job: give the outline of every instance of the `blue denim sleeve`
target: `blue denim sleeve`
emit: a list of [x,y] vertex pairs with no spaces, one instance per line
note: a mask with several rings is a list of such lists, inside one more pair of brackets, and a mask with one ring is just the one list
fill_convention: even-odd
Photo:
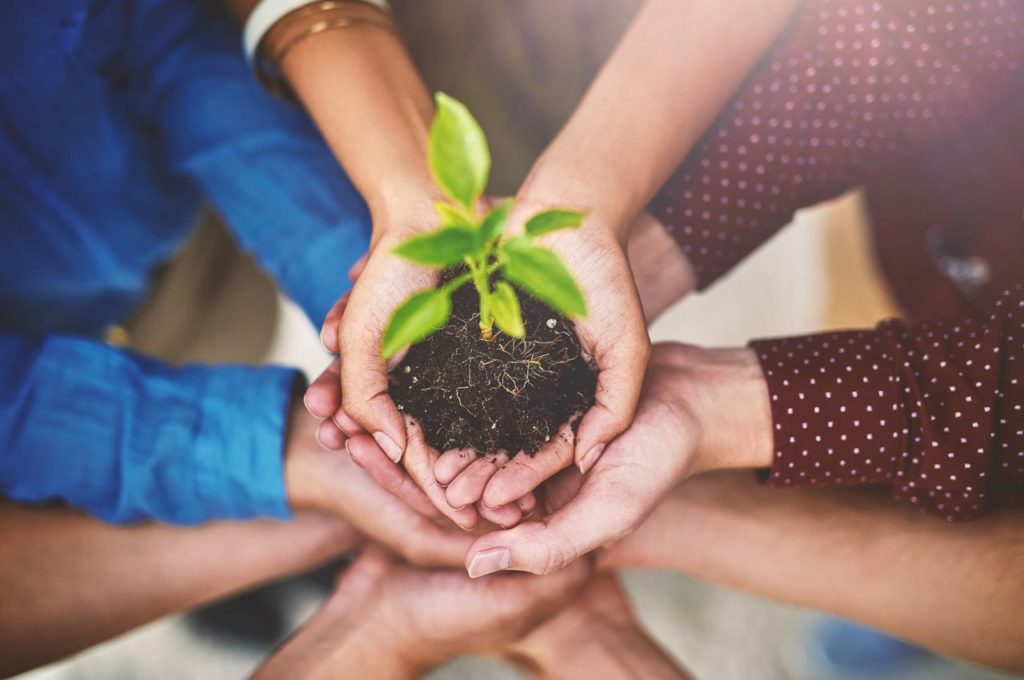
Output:
[[290,518],[283,478],[283,438],[296,371],[276,367],[208,366],[194,365],[176,368],[94,341],[58,336],[32,341],[0,334],[0,493],[14,500],[33,503],[59,500],[114,524],[153,519],[178,524],[193,524],[213,519]]
[[241,54],[239,29],[205,3],[194,0],[140,0],[134,20],[127,57],[133,71],[130,101],[158,128],[162,146],[172,168],[194,179],[232,229],[241,243],[305,311],[313,323],[318,326],[333,303],[348,287],[347,270],[368,248],[370,221],[366,206],[307,116],[297,107],[274,98],[260,89]]

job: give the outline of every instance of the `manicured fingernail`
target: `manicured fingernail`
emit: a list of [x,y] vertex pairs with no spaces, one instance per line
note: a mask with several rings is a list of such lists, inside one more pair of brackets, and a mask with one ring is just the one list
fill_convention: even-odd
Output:
[[375,432],[372,436],[377,443],[390,459],[397,464],[401,461],[402,455],[402,450],[393,439],[383,432]]
[[594,464],[602,454],[605,448],[605,444],[598,444],[590,449],[580,460],[578,464],[581,474],[586,474],[589,469],[591,469]]
[[511,556],[510,552],[507,548],[501,547],[480,551],[472,559],[468,568],[468,575],[472,578],[476,578],[509,568]]

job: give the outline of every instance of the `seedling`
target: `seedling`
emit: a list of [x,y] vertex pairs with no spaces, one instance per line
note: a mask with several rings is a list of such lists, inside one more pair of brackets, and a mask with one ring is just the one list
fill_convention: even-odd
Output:
[[482,339],[492,341],[495,324],[501,332],[518,339],[525,336],[525,328],[515,286],[568,318],[580,318],[588,314],[584,297],[571,273],[554,252],[535,243],[537,237],[557,230],[579,227],[585,214],[575,209],[551,209],[535,214],[525,222],[524,233],[506,239],[504,233],[513,200],[505,199],[480,216],[478,205],[487,183],[491,162],[486,136],[465,105],[443,93],[436,93],[437,112],[430,128],[428,147],[428,164],[435,180],[448,199],[435,204],[442,225],[437,230],[412,237],[395,248],[394,253],[414,263],[443,270],[464,264],[466,270],[437,288],[416,292],[395,310],[383,335],[382,354],[387,359],[407,346],[418,343],[444,326],[452,313],[451,293],[471,281],[479,295],[479,326]]

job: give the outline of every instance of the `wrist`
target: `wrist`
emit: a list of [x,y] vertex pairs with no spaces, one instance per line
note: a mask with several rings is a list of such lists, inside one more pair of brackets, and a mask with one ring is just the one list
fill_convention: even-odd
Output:
[[552,207],[564,207],[582,210],[587,213],[586,228],[593,225],[614,233],[620,242],[625,243],[635,219],[644,206],[634,199],[635,191],[614,172],[614,166],[600,154],[568,154],[552,147],[537,161],[516,197],[517,204],[533,212]]
[[692,406],[698,422],[699,434],[698,452],[693,474],[717,469],[758,468],[770,467],[773,461],[773,444],[772,421],[767,383],[755,352],[747,348],[707,349],[700,348],[685,348],[692,378],[679,382],[686,402]]
[[354,25],[340,30],[330,30],[311,35],[287,51],[276,66],[316,123],[334,153],[374,214],[394,212],[389,207],[409,197],[434,196],[437,192],[427,164],[426,155],[430,126],[434,113],[433,102],[396,31],[385,30],[373,25]]

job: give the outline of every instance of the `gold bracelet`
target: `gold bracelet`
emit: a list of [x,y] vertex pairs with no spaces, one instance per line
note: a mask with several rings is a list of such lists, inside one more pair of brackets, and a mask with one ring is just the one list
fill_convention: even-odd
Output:
[[[297,99],[278,68],[286,54],[298,44],[310,37],[330,30],[360,26],[370,26],[382,29],[397,35],[397,28],[391,19],[390,13],[372,4],[358,0],[323,0],[299,8],[282,17],[265,35],[257,49],[254,69],[256,77],[263,87],[276,96],[293,101]],[[280,45],[273,54],[267,55],[267,49],[274,45]]]

